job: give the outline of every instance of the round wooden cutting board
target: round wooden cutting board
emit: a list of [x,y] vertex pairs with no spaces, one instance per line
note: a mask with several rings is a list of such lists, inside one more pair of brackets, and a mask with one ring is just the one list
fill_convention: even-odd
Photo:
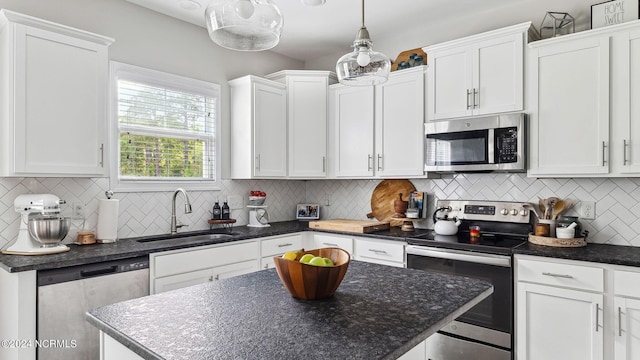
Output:
[[403,179],[396,179],[394,180],[383,180],[377,185],[372,194],[371,201],[371,213],[367,214],[368,218],[375,218],[379,221],[389,221],[392,226],[402,226],[402,221],[392,220],[391,219],[395,212],[394,209],[394,200],[398,200],[398,195],[402,192],[402,198],[405,202],[409,200],[410,193],[417,190],[409,180]]

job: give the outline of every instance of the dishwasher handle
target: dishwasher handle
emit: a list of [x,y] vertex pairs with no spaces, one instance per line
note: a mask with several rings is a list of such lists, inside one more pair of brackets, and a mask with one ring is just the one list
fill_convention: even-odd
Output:
[[100,268],[88,270],[81,270],[80,273],[80,279],[98,276],[115,273],[119,270],[117,265],[110,265],[112,266],[108,266]]

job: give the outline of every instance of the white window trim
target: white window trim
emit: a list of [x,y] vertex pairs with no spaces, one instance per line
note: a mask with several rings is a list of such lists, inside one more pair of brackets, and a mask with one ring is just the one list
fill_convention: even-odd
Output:
[[[110,189],[115,192],[150,192],[173,191],[178,187],[196,191],[213,190],[220,190],[221,174],[221,108],[221,90],[218,84],[154,70],[110,60],[110,72],[109,125],[109,147]],[[207,180],[194,179],[174,180],[120,180],[119,175],[119,153],[117,86],[117,80],[123,76],[128,80],[139,81],[168,88],[174,88],[178,90],[191,90],[195,92],[218,97],[215,118],[215,178]],[[172,84],[180,84],[178,89]]]

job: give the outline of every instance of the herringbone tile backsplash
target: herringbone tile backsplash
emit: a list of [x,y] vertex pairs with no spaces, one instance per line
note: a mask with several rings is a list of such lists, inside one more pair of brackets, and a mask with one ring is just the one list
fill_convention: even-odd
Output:
[[[573,201],[575,206],[566,213],[579,216],[580,201],[596,201],[596,220],[581,220],[584,228],[590,231],[589,242],[640,246],[640,178],[601,179],[597,178],[575,179],[531,179],[524,174],[457,174],[438,179],[410,179],[417,190],[428,193],[428,215],[433,212],[436,199],[499,200],[537,202],[539,197],[555,196]],[[321,218],[342,218],[365,219],[370,210],[371,193],[380,180],[317,180],[313,181],[271,180],[223,180],[221,191],[189,192],[193,213],[186,215],[182,213],[182,206],[177,206],[179,221],[190,225],[184,231],[204,230],[208,228],[209,213],[215,200],[223,200],[230,195],[242,196],[246,204],[249,190],[259,189],[269,194],[266,203],[271,221],[282,221],[295,219],[295,204],[300,203],[318,203],[323,205],[328,197],[331,206],[321,206]],[[1,178],[0,183],[0,248],[5,247],[18,236],[19,215],[13,210],[13,201],[17,195],[27,193],[51,193],[65,200],[64,215],[71,216],[71,204],[80,202],[85,205],[87,215],[84,227],[95,231],[98,215],[98,199],[104,198],[104,193],[109,187],[108,179],[60,178]],[[172,193],[117,193],[114,197],[120,199],[120,208],[118,236],[122,239],[130,237],[168,233],[170,228],[171,200]],[[248,211],[245,207],[232,211],[232,217],[237,219],[236,225],[245,225],[248,221]],[[72,242],[78,230],[83,227],[82,221],[74,221],[70,233],[65,242]],[[432,227],[432,220],[426,219],[416,226],[425,228]]]

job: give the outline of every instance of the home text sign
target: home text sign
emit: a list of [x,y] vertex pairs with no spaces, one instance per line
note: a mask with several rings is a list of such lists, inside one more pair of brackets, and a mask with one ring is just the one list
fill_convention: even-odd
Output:
[[639,0],[618,0],[614,1],[610,1],[594,5],[591,8],[591,25],[592,29],[618,24],[637,19],[639,18]]

